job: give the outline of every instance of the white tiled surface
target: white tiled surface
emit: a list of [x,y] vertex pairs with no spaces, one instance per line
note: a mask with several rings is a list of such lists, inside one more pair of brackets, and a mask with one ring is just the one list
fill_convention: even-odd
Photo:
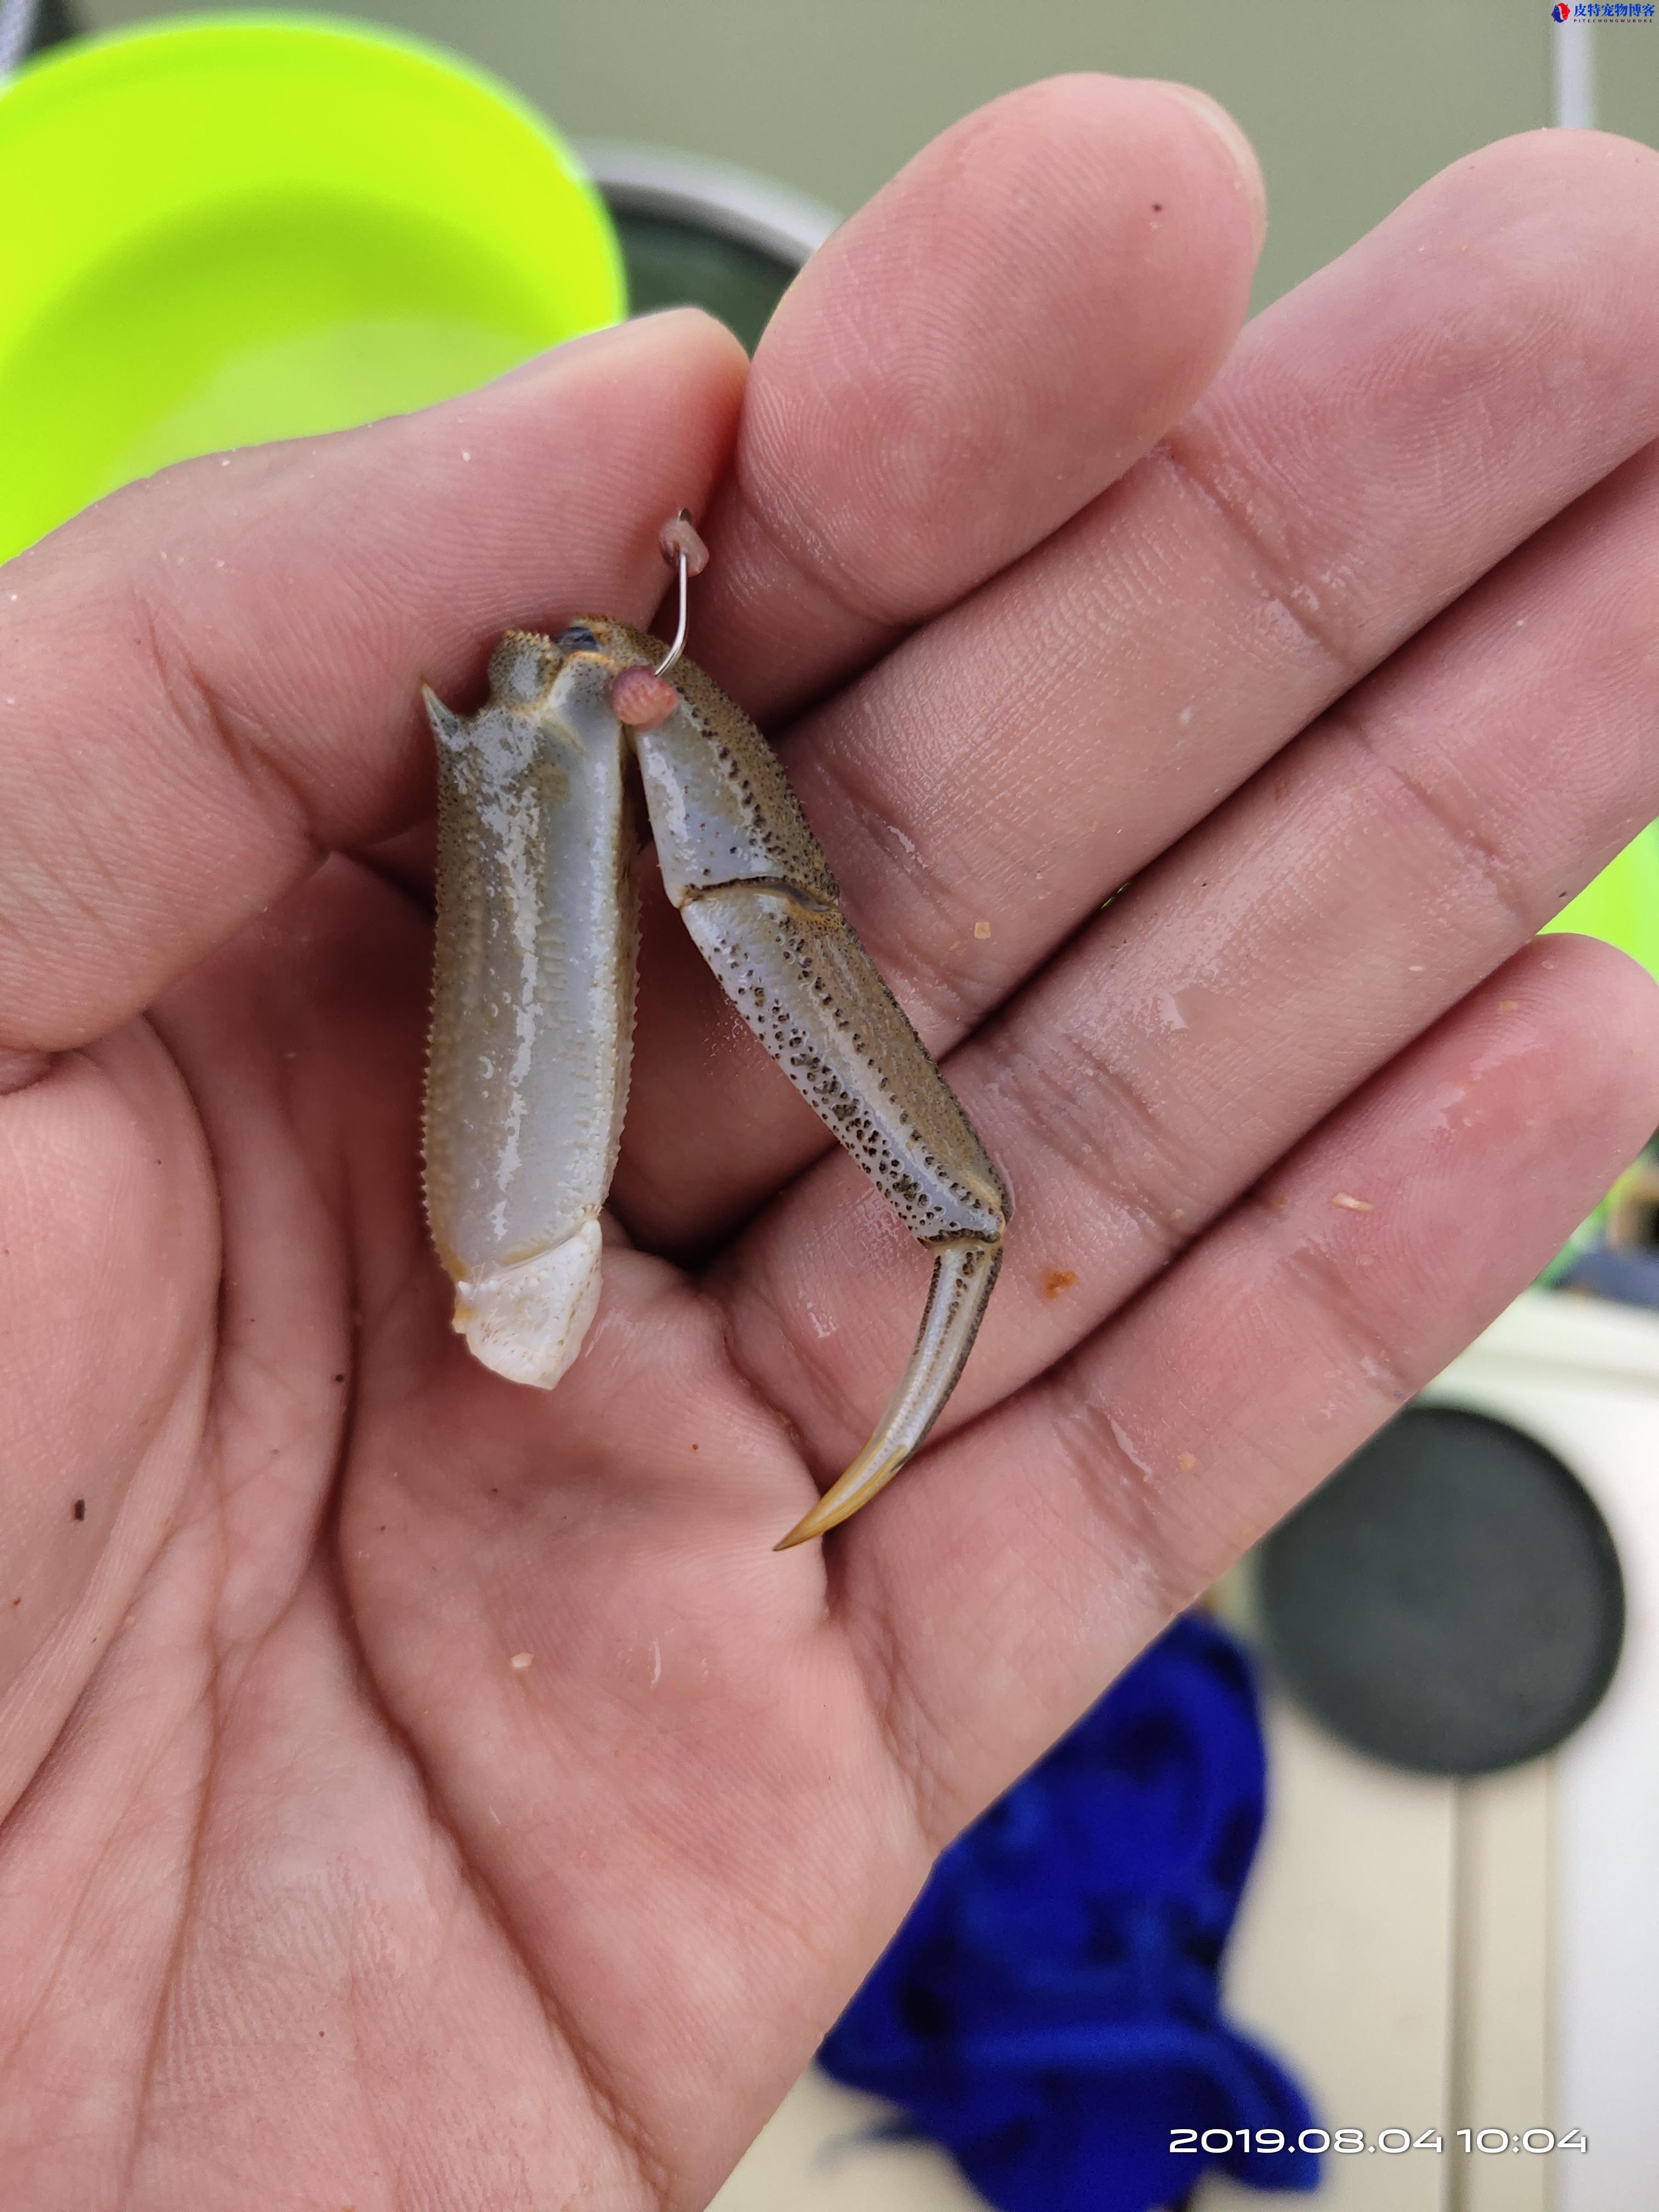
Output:
[[1626,1584],[1626,1632],[1619,1671],[1603,1705],[1553,1759],[1555,1817],[1549,1907],[1553,1963],[1552,2109],[1538,2115],[1542,2125],[1583,2130],[1589,2154],[1557,2154],[1550,2164],[1557,2191],[1553,2212],[1659,2212],[1656,2119],[1659,2115],[1659,1317],[1592,1300],[1534,1294],[1520,1301],[1436,1384],[1432,1395],[1517,1422],[1577,1470],[1595,1498],[1620,1552]]
[[[1439,2131],[1445,2151],[1329,2156],[1317,2197],[1265,2194],[1212,2180],[1199,2191],[1200,2212],[1316,2207],[1316,2212],[1659,2212],[1659,1322],[1587,1302],[1530,1297],[1510,1310],[1430,1394],[1524,1425],[1582,1474],[1609,1522],[1625,1566],[1631,1621],[1621,1671],[1602,1709],[1557,1758],[1474,1784],[1398,1775],[1338,1745],[1270,1690],[1264,1703],[1270,1778],[1269,1825],[1228,1957],[1229,2013],[1285,2058],[1330,2126]],[[867,2137],[890,2109],[809,2073],[716,2201],[719,2212],[985,2212],[943,2153]],[[1456,2128],[1583,2127],[1590,2154],[1463,2155]],[[1249,1574],[1230,1579],[1221,1609],[1249,1633]]]
[[713,2212],[987,2212],[983,2199],[968,2187],[947,2154],[929,2142],[872,2140],[871,2130],[893,2117],[894,2109],[881,2100],[845,2088],[813,2069],[801,2079],[714,2201]]
[[[1224,1991],[1232,2017],[1284,2057],[1304,2085],[1322,2126],[1363,2128],[1369,2138],[1392,2126],[1419,2132],[1444,2125],[1450,2022],[1450,1970],[1455,1832],[1454,1784],[1397,1775],[1345,1749],[1281,1701],[1273,1700],[1264,1716],[1273,1788],[1268,1826],[1231,1947]],[[1331,2212],[1440,2212],[1443,2176],[1431,2153],[1328,2158],[1319,2203]],[[1307,2204],[1306,2197],[1211,2184],[1200,2199],[1203,2206]]]

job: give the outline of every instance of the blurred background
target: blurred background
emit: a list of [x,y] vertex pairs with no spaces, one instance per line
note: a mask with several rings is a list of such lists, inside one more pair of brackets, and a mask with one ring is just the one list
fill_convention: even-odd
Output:
[[[833,9],[779,4],[779,0],[706,0],[691,8],[665,0],[403,0],[346,12],[434,38],[487,65],[535,100],[571,137],[655,143],[747,167],[848,214],[946,125],[1002,91],[1062,70],[1087,70],[1188,80],[1218,98],[1244,125],[1264,163],[1272,219],[1254,303],[1259,307],[1341,251],[1431,174],[1473,148],[1550,120],[1552,66],[1549,7],[1526,0],[1396,0],[1377,7],[1291,0],[1246,7],[1219,0],[1162,0],[1156,8],[1101,0],[840,0]],[[1602,127],[1659,143],[1659,33],[1607,32],[1597,88]],[[71,0],[76,19],[87,29],[127,24],[169,12],[131,0]]]
[[[1648,2118],[1659,2075],[1659,1160],[1647,1159],[1529,1295],[1212,1596],[1206,1620],[1251,1658],[1261,1689],[1229,1707],[1238,1746],[1266,1785],[1265,1828],[1225,1956],[1205,1954],[1210,1990],[1184,1998],[1221,2058],[1258,2045],[1285,2069],[1279,2121],[1305,2096],[1300,2169],[1253,2170],[1237,2140],[1249,2099],[1220,2090],[1201,2153],[1138,2194],[1078,2168],[1090,2208],[1289,2203],[1308,2189],[1340,2212],[1659,2212]],[[842,0],[836,9],[781,8],[775,0],[404,0],[349,10],[356,21],[417,33],[489,70],[580,149],[609,204],[635,308],[696,298],[753,343],[799,260],[939,130],[997,93],[1057,71],[1086,69],[1188,80],[1220,99],[1249,132],[1265,167],[1272,218],[1254,301],[1261,307],[1340,252],[1432,173],[1480,144],[1593,106],[1601,125],[1659,145],[1659,26],[1644,21],[1561,27],[1546,0],[1399,0],[1384,9],[1312,0],[1166,0],[1156,9],[1069,0]],[[940,2212],[981,2205],[1062,2212],[1057,2180],[980,2180],[905,2120],[922,2100],[879,2093],[867,2004],[799,2086],[719,2200],[721,2212]],[[36,505],[18,507],[3,552],[140,465],[237,435],[209,410],[116,436],[94,477],[43,477]],[[1611,890],[1577,915],[1659,967],[1659,861],[1650,830]],[[37,45],[164,17],[131,0],[45,0],[31,26]],[[47,435],[64,368],[7,386],[14,478]],[[1215,1745],[1169,1707],[1160,1758],[1194,1802],[1215,1784]],[[563,332],[556,307],[515,296],[474,377]],[[72,346],[73,410],[119,411],[113,371]],[[1013,1822],[1036,1875],[1063,1780],[1056,1771]],[[443,340],[427,387],[390,382],[381,407],[434,395],[467,354]],[[1133,2086],[1132,2034],[1103,2012],[1092,2049]],[[1172,1660],[1154,1653],[1137,1684],[1143,1707],[1178,1695]],[[1157,1886],[1113,1864],[1112,1925]],[[1038,2149],[1062,2069],[1026,2081]],[[621,306],[597,239],[589,320]],[[1098,1771],[1145,1776],[1147,1737],[1118,1770],[1122,1705]],[[1146,2087],[1139,2123],[1150,2141],[1172,2118]],[[1190,1899],[1158,1905],[1177,1951]],[[415,327],[392,301],[374,341]],[[1004,1876],[1013,1863],[1008,1818],[992,1840]],[[7,106],[0,100],[0,209],[6,206]],[[214,389],[214,407],[248,404],[247,385]]]

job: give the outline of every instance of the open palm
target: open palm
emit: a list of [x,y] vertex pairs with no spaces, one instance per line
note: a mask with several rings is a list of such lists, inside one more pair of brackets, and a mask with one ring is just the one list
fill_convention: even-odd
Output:
[[[1516,1293],[1659,1119],[1659,1043],[1647,981],[1605,947],[1531,934],[1657,807],[1659,158],[1613,139],[1538,137],[1462,163],[1234,344],[1260,226],[1253,180],[1213,118],[1170,88],[1078,78],[1018,94],[948,134],[823,252],[785,304],[755,363],[690,313],[591,338],[464,401],[342,438],[197,462],[116,497],[0,572],[0,1247],[9,1435],[0,1495],[0,2187],[8,2212],[699,2206],[711,2194],[895,1926],[940,1844],[1073,1719],[1141,1644]],[[914,1333],[928,1265],[732,1019],[659,896],[649,897],[635,1086],[600,1313],[578,1365],[550,1396],[486,1374],[454,1339],[419,1211],[418,1121],[429,951],[420,823],[431,801],[418,679],[467,704],[500,629],[652,611],[659,521],[689,504],[712,542],[692,650],[774,730],[858,923],[1012,1181],[1018,1206],[1002,1285],[937,1446],[827,1547],[770,1548],[872,1425]]]

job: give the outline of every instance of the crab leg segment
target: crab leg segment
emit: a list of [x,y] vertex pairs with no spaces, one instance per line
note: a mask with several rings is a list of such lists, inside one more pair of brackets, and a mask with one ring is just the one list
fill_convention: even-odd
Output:
[[682,663],[672,679],[683,703],[635,740],[663,880],[688,929],[744,1020],[830,1130],[881,1189],[907,1227],[938,1255],[920,1336],[896,1395],[866,1447],[779,1548],[823,1534],[873,1497],[921,1445],[962,1371],[996,1276],[1010,1202],[1002,1182],[951,1091],[837,906],[837,887],[779,763],[755,726],[692,665]]
[[550,1389],[573,1361],[599,1301],[601,1208],[614,1169],[629,1080],[635,973],[636,904],[629,869],[637,843],[624,790],[626,741],[599,683],[561,681],[562,659],[545,639],[513,633],[502,640],[490,662],[490,698],[475,717],[457,717],[428,691],[426,704],[438,742],[440,827],[435,978],[425,1129],[427,1203],[435,1243],[456,1287],[454,1326],[483,1364],[513,1380]]
[[441,816],[436,978],[426,1126],[428,1208],[436,1244],[456,1285],[455,1325],[483,1363],[513,1379],[550,1388],[573,1360],[599,1298],[599,1213],[615,1165],[629,1071],[636,929],[625,775],[630,747],[636,757],[665,889],[742,1018],[936,1261],[920,1334],[896,1392],[866,1447],[781,1547],[823,1534],[875,1495],[921,1445],[957,1380],[994,1282],[1010,1203],[1000,1178],[945,1080],[837,906],[837,886],[778,762],[753,724],[690,661],[653,674],[663,647],[644,635],[597,618],[575,624],[556,641],[509,633],[491,659],[491,697],[475,717],[459,718],[427,694],[439,752]]

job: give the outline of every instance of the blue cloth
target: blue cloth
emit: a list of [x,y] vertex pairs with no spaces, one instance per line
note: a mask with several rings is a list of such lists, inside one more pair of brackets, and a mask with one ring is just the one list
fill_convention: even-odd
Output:
[[945,1852],[908,1920],[823,2046],[819,2063],[837,2080],[899,2102],[920,2130],[949,2148],[971,2184],[1001,2212],[1139,2212],[1181,2203],[1210,2164],[1261,2189],[1313,2190],[1321,2161],[1313,2153],[1171,2154],[1170,2130],[1279,2128],[1290,2142],[1313,2121],[1303,2094],[1273,2058],[1219,2018],[1218,1966],[1262,1825],[1265,1759],[1249,1662],[1237,1642],[1205,1618],[1179,1620],[1044,1759]]
[[1553,1288],[1569,1290],[1650,1310],[1659,1310],[1659,1253],[1649,1247],[1616,1248],[1602,1243],[1591,1245],[1574,1258],[1571,1265],[1553,1279]]

